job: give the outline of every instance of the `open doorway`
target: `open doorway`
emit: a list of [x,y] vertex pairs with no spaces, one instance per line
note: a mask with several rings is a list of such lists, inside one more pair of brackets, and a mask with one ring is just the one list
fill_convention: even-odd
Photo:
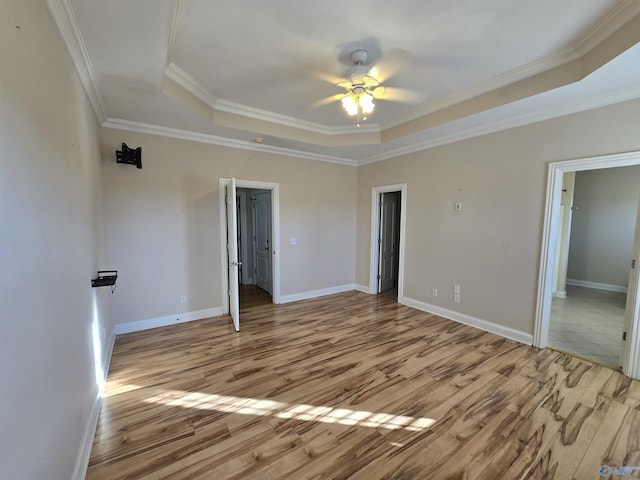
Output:
[[[534,346],[545,348],[551,344],[550,339],[551,314],[554,294],[563,290],[556,277],[558,244],[562,240],[561,221],[563,178],[566,173],[587,171],[636,165],[640,165],[640,151],[599,157],[593,157],[567,161],[553,162],[549,165],[545,215],[541,249],[537,304],[534,334]],[[624,329],[620,357],[623,374],[633,378],[640,379],[640,305],[638,301],[637,288],[640,270],[636,266],[636,261],[640,254],[640,223],[636,217],[631,223],[636,227],[631,255],[627,254],[626,269],[628,280],[628,290],[624,318]],[[572,272],[568,269],[567,275],[571,276]],[[575,343],[584,343],[583,339]],[[571,287],[571,281],[566,282]],[[636,197],[636,211],[638,202]]]
[[396,299],[398,294],[399,252],[401,191],[380,193],[379,201],[380,209],[380,229],[378,259],[379,257],[377,278],[378,282],[377,294],[383,293]]
[[549,347],[585,358],[617,369],[621,367],[621,357],[627,289],[629,277],[629,262],[632,257],[634,233],[640,190],[640,165],[569,172],[563,174],[556,269],[549,332]]
[[397,300],[403,298],[404,256],[406,197],[406,184],[373,187],[372,192],[372,226],[370,292],[374,294],[381,294],[389,295]]
[[237,240],[240,264],[239,283],[239,298],[241,311],[272,303],[272,277],[271,273],[273,269],[272,250],[271,191],[266,189],[256,189],[239,187],[236,191],[236,203],[238,222]]
[[[264,252],[269,254],[270,258],[266,275],[272,303],[280,303],[280,273],[279,234],[279,184],[275,183],[244,180],[238,180],[234,178],[219,178],[220,225],[221,293],[223,313],[230,314],[235,330],[240,331],[240,286],[243,281],[242,277],[256,268],[243,265],[241,258],[248,261],[248,253],[243,255],[242,250],[252,244],[247,241],[248,221],[244,222],[240,215],[239,209],[242,197],[238,198],[237,189],[243,189],[261,191],[269,200],[266,209],[269,217],[265,224],[253,228],[264,227],[267,231],[264,237],[265,242],[262,248]],[[257,264],[256,255],[252,255],[253,264]],[[255,284],[255,273],[253,273],[253,280]],[[239,229],[245,234],[238,234]],[[250,205],[250,201],[243,202]],[[244,205],[247,210],[250,206]],[[252,231],[251,237],[255,236]]]

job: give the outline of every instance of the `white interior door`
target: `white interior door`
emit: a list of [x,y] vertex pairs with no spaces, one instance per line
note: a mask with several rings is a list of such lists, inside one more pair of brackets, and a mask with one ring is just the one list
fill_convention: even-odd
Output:
[[397,192],[381,193],[381,200],[380,209],[381,213],[380,224],[380,242],[379,265],[379,286],[378,291],[383,292],[392,288],[397,284],[398,247],[399,215],[399,201]]
[[226,197],[227,237],[228,280],[229,312],[232,318],[235,330],[239,331],[240,322],[239,313],[239,271],[237,235],[236,195],[236,185],[235,178],[232,178],[230,183],[226,185],[225,199]]
[[255,282],[257,286],[271,294],[272,294],[271,273],[271,211],[270,190],[252,193],[254,227],[255,249]]
[[628,285],[624,324],[624,329],[620,359],[624,374],[637,379],[640,372],[640,334],[639,329],[640,299],[638,295],[638,287],[640,283],[640,267],[638,263],[640,259],[640,199],[639,201],[636,222],[630,272]]

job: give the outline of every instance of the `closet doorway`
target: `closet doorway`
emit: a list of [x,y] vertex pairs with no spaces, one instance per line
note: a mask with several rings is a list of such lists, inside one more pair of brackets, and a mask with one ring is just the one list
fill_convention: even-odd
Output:
[[240,267],[239,277],[240,301],[240,311],[271,303],[273,290],[272,285],[272,252],[271,191],[266,189],[241,188],[236,188],[236,207],[238,222],[237,238]]
[[372,188],[372,198],[370,282],[369,287],[370,293],[376,294],[385,292],[391,295],[399,301],[403,298],[404,258],[405,229],[406,219],[406,184],[398,184]]
[[[275,183],[224,178],[219,178],[221,281],[222,312],[230,314],[236,331],[240,330],[240,312],[247,305],[239,305],[253,298],[253,292],[271,296],[271,303],[280,303],[280,257],[278,248],[279,244],[279,184]],[[254,290],[241,298],[240,288],[244,281],[253,282],[249,285],[263,291]],[[257,253],[261,247],[263,254],[269,254],[268,263],[257,266],[264,256]],[[248,191],[243,202],[243,195],[238,196],[238,189]],[[256,285],[257,280],[269,290],[264,290]],[[250,224],[247,213],[251,207],[251,219]],[[257,214],[253,214],[254,200],[256,204]],[[251,263],[244,266],[244,261]],[[261,232],[260,238],[255,234]],[[258,271],[259,267],[266,269]]]

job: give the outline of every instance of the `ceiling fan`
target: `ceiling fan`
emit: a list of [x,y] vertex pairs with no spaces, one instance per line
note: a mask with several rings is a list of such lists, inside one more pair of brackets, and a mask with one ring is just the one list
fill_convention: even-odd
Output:
[[407,60],[407,52],[397,51],[393,58],[383,63],[369,67],[366,63],[368,58],[368,52],[362,48],[352,52],[350,56],[353,65],[345,71],[344,76],[337,81],[333,78],[325,78],[337,86],[345,89],[344,93],[336,94],[316,102],[311,106],[320,106],[340,100],[344,109],[348,115],[357,117],[356,125],[360,128],[360,119],[365,120],[373,111],[375,107],[374,100],[385,100],[412,103],[418,103],[422,101],[422,95],[401,88],[384,86],[383,82],[397,73],[399,69]]

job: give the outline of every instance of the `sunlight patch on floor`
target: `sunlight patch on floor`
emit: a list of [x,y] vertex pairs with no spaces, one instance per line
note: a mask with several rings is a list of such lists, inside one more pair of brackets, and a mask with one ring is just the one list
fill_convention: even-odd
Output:
[[126,383],[122,383],[113,380],[109,380],[106,385],[105,391],[103,396],[106,398],[129,392],[138,390],[144,388],[149,388],[144,386]]
[[361,426],[394,430],[402,429],[410,431],[420,431],[431,427],[436,421],[429,418],[420,418],[382,413],[301,404],[294,405],[272,400],[244,398],[240,397],[171,390],[159,395],[148,397],[144,402],[180,407],[250,415],[269,415],[277,418]]

